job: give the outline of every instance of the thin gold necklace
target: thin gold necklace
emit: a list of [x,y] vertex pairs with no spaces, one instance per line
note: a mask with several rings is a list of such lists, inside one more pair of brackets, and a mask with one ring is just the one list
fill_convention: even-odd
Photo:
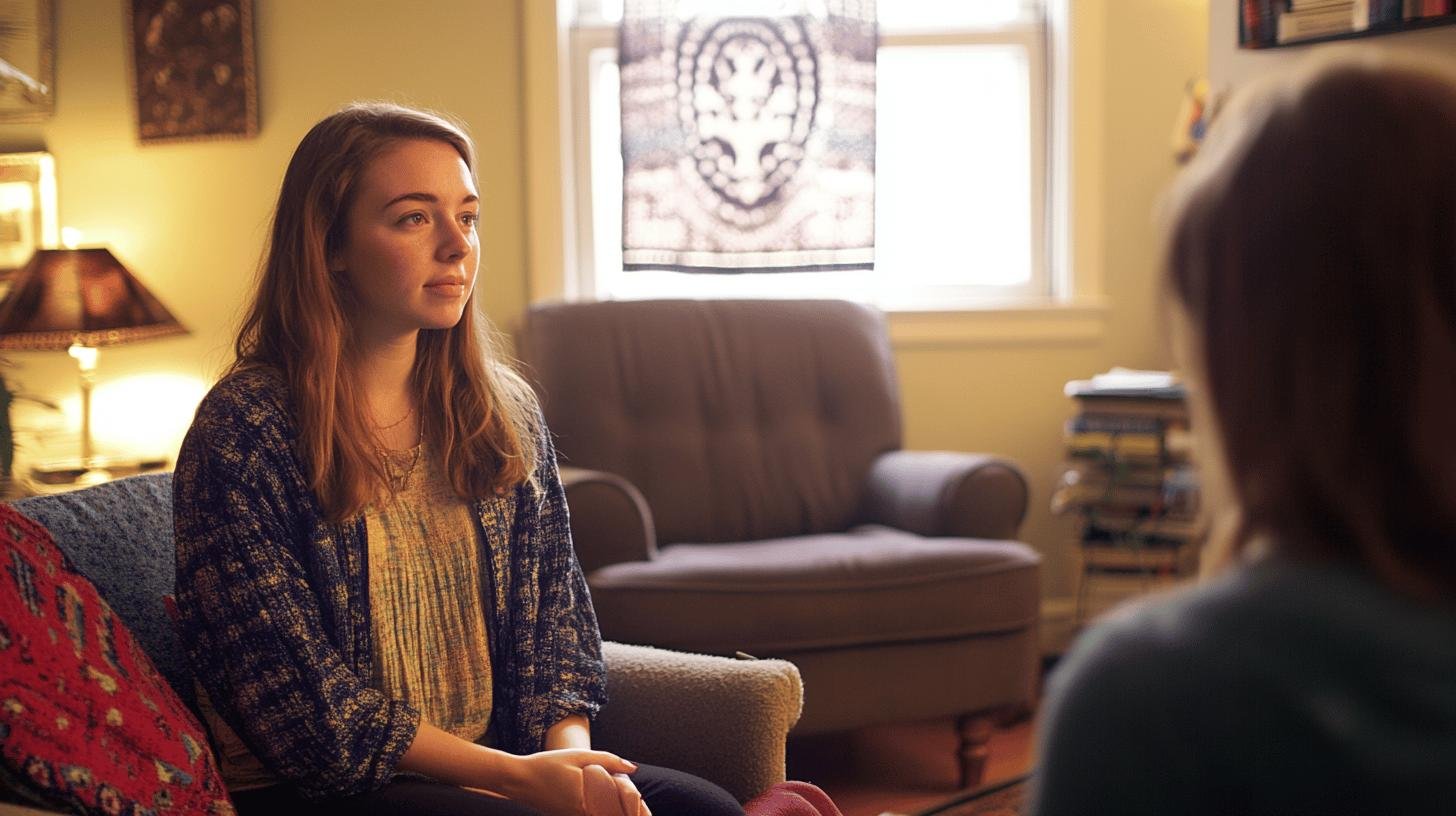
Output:
[[415,413],[415,409],[413,405],[411,405],[408,411],[398,420],[392,423],[385,425],[376,425],[376,430],[383,431],[391,429],[398,426],[411,417]]
[[423,418],[421,416],[416,443],[410,450],[411,455],[408,466],[397,473],[394,468],[394,459],[396,454],[404,451],[393,451],[380,447],[378,449],[385,464],[385,470],[390,482],[391,489],[397,493],[403,491],[408,485],[422,455],[424,436]]

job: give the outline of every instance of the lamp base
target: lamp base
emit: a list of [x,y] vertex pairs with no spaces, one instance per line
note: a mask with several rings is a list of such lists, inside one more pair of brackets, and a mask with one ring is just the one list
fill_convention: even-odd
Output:
[[93,467],[87,470],[76,477],[74,484],[79,487],[93,486],[107,482],[114,478],[114,474],[110,471],[106,469]]

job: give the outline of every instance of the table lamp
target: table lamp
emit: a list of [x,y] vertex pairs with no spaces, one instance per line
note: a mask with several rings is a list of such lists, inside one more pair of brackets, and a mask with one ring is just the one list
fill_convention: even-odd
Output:
[[8,294],[0,305],[0,350],[67,350],[79,365],[81,389],[81,473],[76,483],[91,484],[106,481],[111,477],[94,454],[91,437],[91,392],[99,347],[188,333],[175,317],[105,247],[38,249],[27,264],[14,275]]

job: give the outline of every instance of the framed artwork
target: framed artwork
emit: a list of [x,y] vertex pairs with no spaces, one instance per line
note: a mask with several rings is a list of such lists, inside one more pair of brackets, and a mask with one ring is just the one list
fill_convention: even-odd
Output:
[[54,0],[0,0],[0,121],[37,121],[50,117],[54,111],[55,79]]
[[13,273],[28,262],[37,248],[58,246],[55,164],[52,154],[41,152],[0,154],[0,282],[7,281]]
[[250,137],[258,132],[258,111],[252,0],[127,0],[125,22],[128,33],[139,140],[143,143]]

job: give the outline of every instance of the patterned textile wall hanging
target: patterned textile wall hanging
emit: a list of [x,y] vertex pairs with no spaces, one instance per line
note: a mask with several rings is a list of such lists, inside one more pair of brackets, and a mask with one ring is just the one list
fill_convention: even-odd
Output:
[[869,269],[873,267],[876,25],[873,0],[625,0],[619,47],[624,175],[623,260],[626,270],[656,269],[718,273]]

